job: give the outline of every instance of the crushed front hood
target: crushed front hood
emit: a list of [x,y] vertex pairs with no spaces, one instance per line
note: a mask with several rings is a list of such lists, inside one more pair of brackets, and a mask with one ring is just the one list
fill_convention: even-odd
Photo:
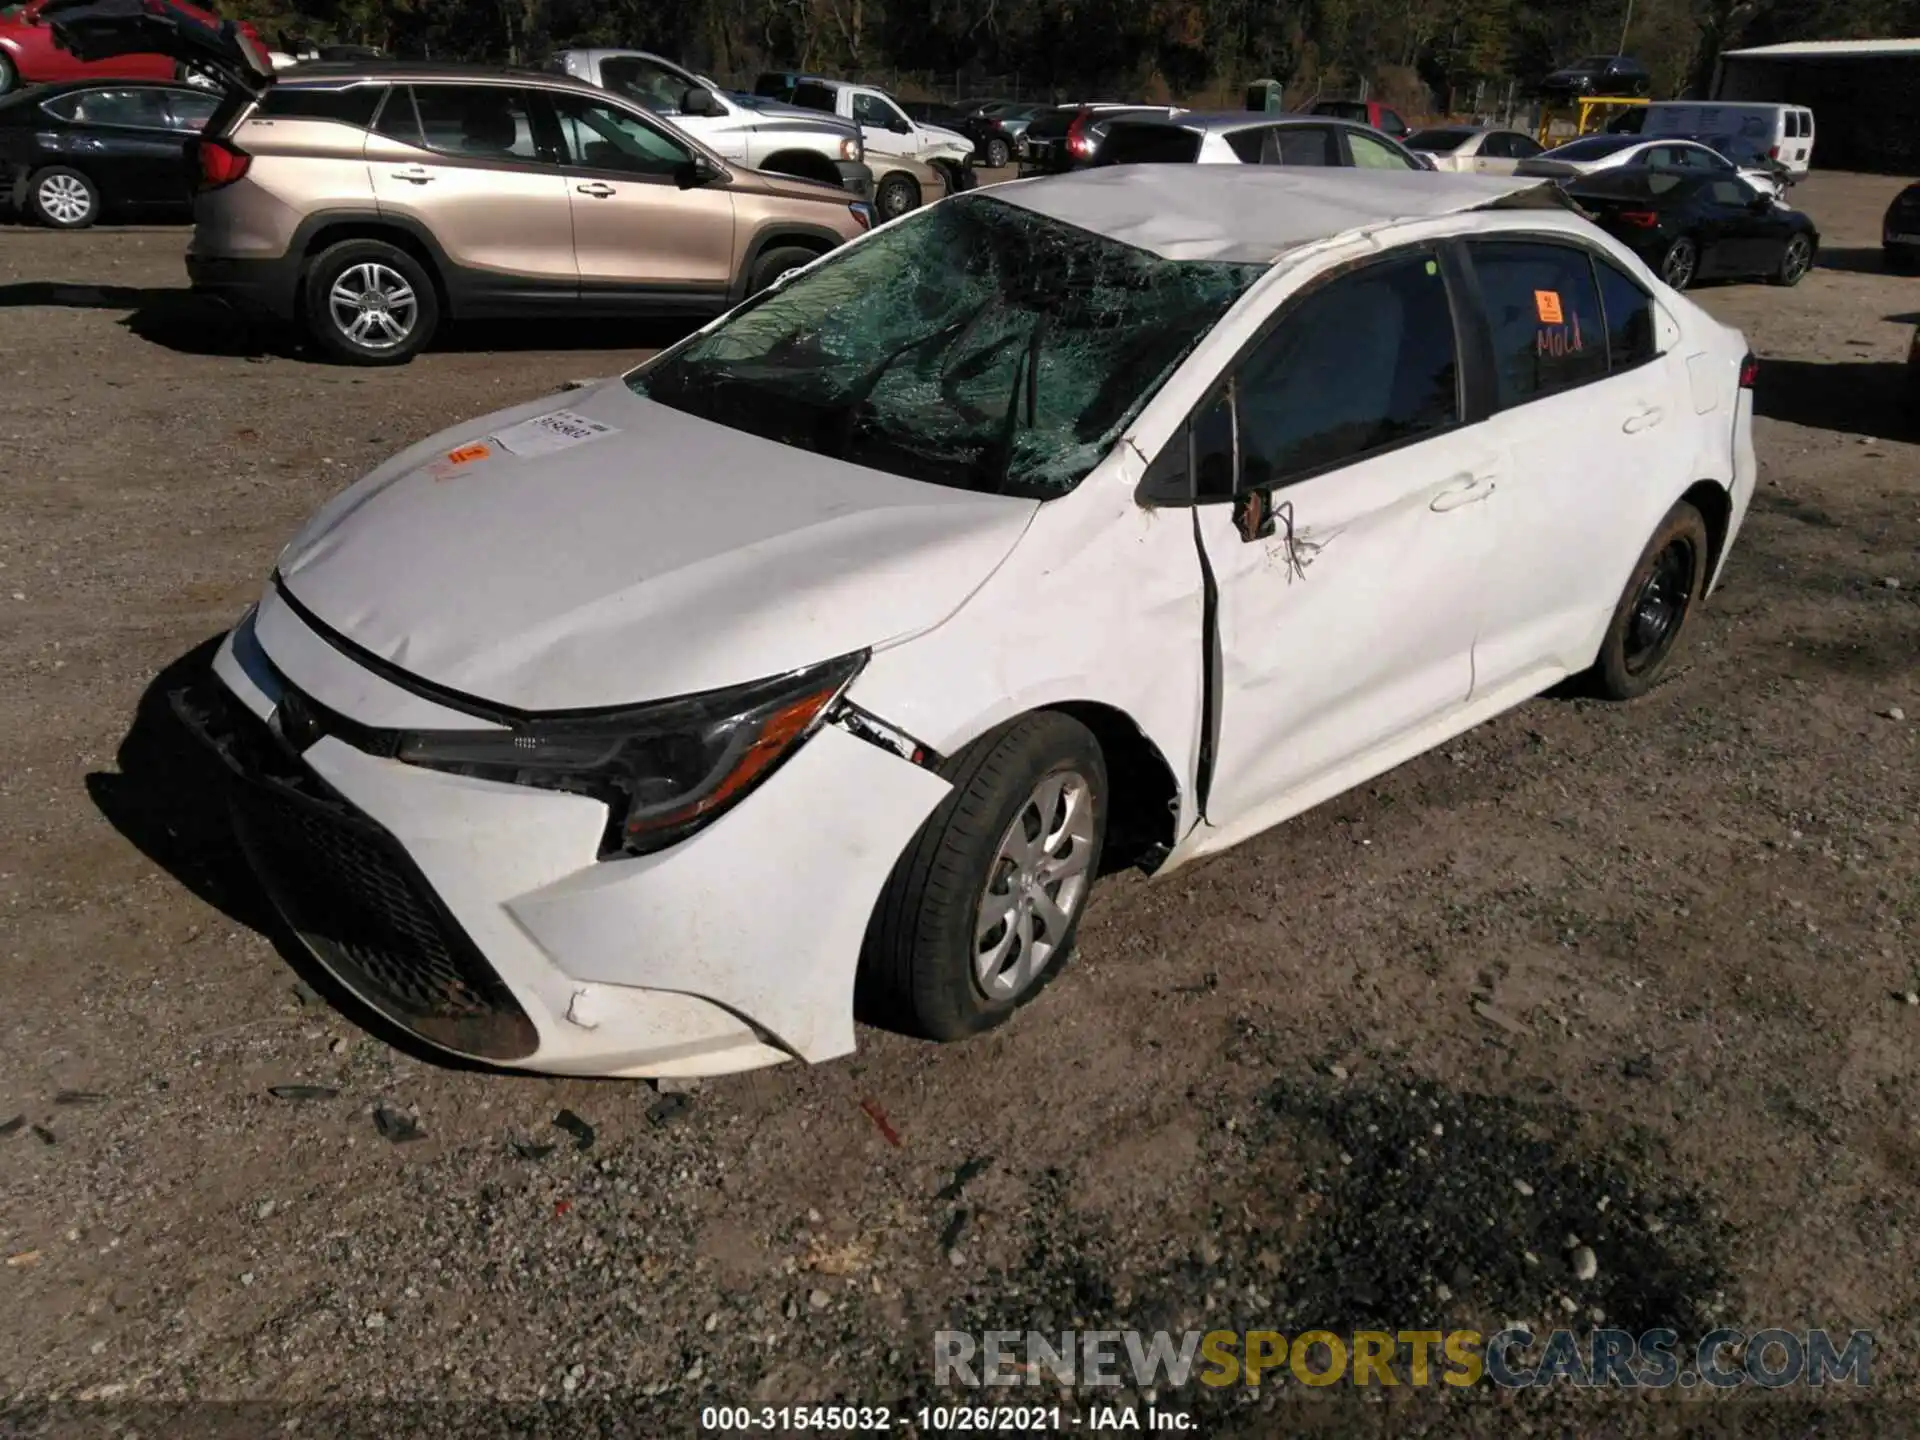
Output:
[[1037,504],[911,481],[766,441],[641,399],[617,379],[581,393],[545,398],[454,429],[402,453],[326,506],[279,557],[281,585],[327,627],[403,671],[476,698],[530,712],[628,705],[737,684],[925,631],[951,615],[1001,563],[1031,519]]

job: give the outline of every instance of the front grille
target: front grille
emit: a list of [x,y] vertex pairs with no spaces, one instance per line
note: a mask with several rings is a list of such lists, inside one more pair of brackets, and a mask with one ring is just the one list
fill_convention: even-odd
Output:
[[450,914],[396,839],[325,785],[283,747],[271,730],[243,707],[196,699],[202,734],[220,749],[238,775],[232,806],[237,835],[266,890],[290,926],[337,979],[382,1014],[439,1047],[467,1055],[499,1061],[523,1059],[537,1049],[537,1031],[518,1002]]

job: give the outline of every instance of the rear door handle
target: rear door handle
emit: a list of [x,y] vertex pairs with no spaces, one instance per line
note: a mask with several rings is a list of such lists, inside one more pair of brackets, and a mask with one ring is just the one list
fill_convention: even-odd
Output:
[[616,193],[614,187],[603,182],[596,182],[575,187],[579,193],[596,198],[610,198]]
[[1468,475],[1461,475],[1448,482],[1431,500],[1430,509],[1436,512],[1445,513],[1484,501],[1494,493],[1495,483],[1491,478]]
[[1630,434],[1639,433],[1657,426],[1664,418],[1664,410],[1659,407],[1650,407],[1631,416],[1622,423],[1623,431]]
[[415,167],[411,169],[393,172],[394,177],[403,180],[419,185],[430,184],[435,177],[423,168]]

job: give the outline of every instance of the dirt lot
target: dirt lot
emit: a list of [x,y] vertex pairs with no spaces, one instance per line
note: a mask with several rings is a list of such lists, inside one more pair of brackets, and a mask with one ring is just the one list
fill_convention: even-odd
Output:
[[[657,337],[618,328],[470,333],[398,374],[361,374],[267,352],[183,292],[181,231],[0,232],[0,725],[12,757],[0,775],[0,1121],[25,1116],[0,1146],[0,1398],[91,1401],[52,1418],[204,1433],[214,1413],[118,1410],[132,1400],[323,1402],[569,1398],[567,1416],[657,1436],[695,1433],[701,1404],[846,1400],[909,1407],[931,1398],[935,1328],[1590,1325],[1873,1330],[1877,1402],[1839,1417],[1884,1434],[1920,1402],[1920,1083],[1920,759],[1920,418],[1901,410],[1898,362],[1920,306],[1920,281],[1879,274],[1878,220],[1898,181],[1817,175],[1798,195],[1826,231],[1826,264],[1797,290],[1713,287],[1699,298],[1745,330],[1762,357],[1762,487],[1726,580],[1669,683],[1628,708],[1546,698],[1226,856],[1153,883],[1127,876],[1096,894],[1074,968],[1008,1030],[955,1049],[864,1031],[859,1056],[812,1071],[787,1066],[668,1097],[642,1085],[496,1077],[426,1064],[371,1035],[300,984],[226,839],[216,790],[156,697],[254,597],[279,545],[321,500],[398,447],[456,420],[622,367]],[[1476,1392],[1439,1407],[1286,1384],[1160,1396],[1213,1434],[1272,1435],[1296,1427],[1510,1431],[1515,1398]],[[1519,1396],[1530,1423],[1608,1434],[1671,1420],[1675,1408],[1571,1394]],[[1806,1427],[1804,1396],[1734,1397],[1760,1429]],[[391,1144],[371,1118],[380,1105],[416,1116],[424,1139]],[[413,1412],[471,1435],[517,1411]],[[1593,1279],[1569,1272],[1571,1236],[1595,1250]],[[552,1123],[566,1109],[594,1128],[586,1149]],[[267,1093],[289,1083],[338,1089],[303,1103]],[[277,1434],[277,1410],[225,1413]],[[303,1429],[332,1434],[366,1408]]]

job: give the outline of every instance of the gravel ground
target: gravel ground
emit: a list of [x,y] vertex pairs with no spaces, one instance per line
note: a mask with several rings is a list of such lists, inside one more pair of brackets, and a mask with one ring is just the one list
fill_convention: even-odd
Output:
[[[1885,1433],[1920,1397],[1920,1086],[1920,727],[1920,418],[1902,411],[1898,371],[1920,284],[1879,273],[1877,223],[1897,180],[1818,174],[1797,195],[1827,232],[1825,265],[1796,290],[1719,286],[1700,295],[1762,354],[1761,489],[1727,576],[1669,683],[1626,708],[1543,698],[1242,848],[1154,883],[1126,876],[1095,894],[1071,971],[1010,1028],[942,1049],[868,1030],[854,1059],[709,1082],[692,1094],[448,1069],[399,1049],[307,988],[231,850],[212,783],[157,699],[255,595],[279,545],[322,499],[401,445],[459,419],[620,368],[662,337],[624,326],[466,332],[399,374],[313,365],[237,329],[183,291],[181,230],[0,231],[0,728],[15,748],[0,777],[0,1123],[0,1282],[0,1427],[134,1425],[144,1433],[278,1433],[289,1416],[311,1433],[696,1433],[702,1404],[971,1399],[932,1385],[931,1333],[940,1327],[1499,1327],[1502,1323],[1873,1330],[1876,1403],[1826,1411],[1825,1432]],[[1160,1395],[1206,1433],[1648,1431],[1701,1411],[1576,1393],[1383,1395],[1285,1384]],[[1807,1433],[1805,1396],[1740,1394],[1714,1420]],[[513,1402],[380,1413],[368,1401]],[[256,1409],[124,1409],[171,1401],[252,1402]]]

